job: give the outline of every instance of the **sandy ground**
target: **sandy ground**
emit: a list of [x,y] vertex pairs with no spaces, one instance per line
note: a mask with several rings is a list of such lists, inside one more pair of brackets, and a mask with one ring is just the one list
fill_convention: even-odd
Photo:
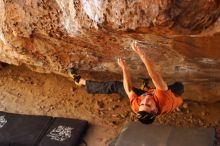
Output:
[[[124,125],[130,121],[134,121],[135,117],[130,108],[128,99],[122,98],[115,94],[109,95],[92,95],[87,93],[84,87],[77,87],[70,79],[54,74],[42,74],[31,71],[25,67],[22,66],[18,67],[9,65],[3,68],[0,67],[0,110],[8,112],[37,115],[45,115],[81,119],[89,121],[90,127],[84,139],[87,142],[88,146],[107,146],[111,140],[117,136]],[[220,103],[202,103],[190,101],[185,101],[185,104],[179,109],[174,112],[158,118],[156,122],[183,127],[214,127],[217,132],[218,142],[220,138]],[[95,78],[100,77],[104,79],[102,75],[93,74],[95,75],[88,78]],[[111,79],[111,77],[107,75],[106,79]]]

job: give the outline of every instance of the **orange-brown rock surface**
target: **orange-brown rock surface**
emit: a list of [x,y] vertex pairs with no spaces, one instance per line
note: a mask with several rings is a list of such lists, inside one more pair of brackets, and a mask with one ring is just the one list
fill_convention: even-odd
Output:
[[124,56],[131,70],[134,79],[146,75],[146,70],[138,57],[130,48],[130,44],[132,40],[137,40],[155,62],[165,78],[169,82],[177,80],[183,81],[186,86],[185,98],[202,101],[220,101],[220,51],[219,47],[220,41],[220,7],[219,0],[141,0],[137,1],[129,0],[116,0],[112,1],[108,0],[0,0],[0,61],[11,64],[20,65],[24,64],[33,70],[45,73],[54,73],[66,75],[65,69],[70,66],[74,66],[80,70],[104,72],[120,73],[120,70],[116,63],[116,59],[121,56]]

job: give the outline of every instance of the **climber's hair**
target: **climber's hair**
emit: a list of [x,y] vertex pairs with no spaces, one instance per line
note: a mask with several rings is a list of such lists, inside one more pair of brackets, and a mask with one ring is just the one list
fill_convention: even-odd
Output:
[[184,92],[184,86],[182,82],[176,82],[168,86],[168,89],[172,91],[173,92],[175,96],[181,96]]
[[136,115],[137,119],[142,123],[145,124],[151,124],[155,121],[156,115],[157,114],[147,112],[145,111],[139,111]]

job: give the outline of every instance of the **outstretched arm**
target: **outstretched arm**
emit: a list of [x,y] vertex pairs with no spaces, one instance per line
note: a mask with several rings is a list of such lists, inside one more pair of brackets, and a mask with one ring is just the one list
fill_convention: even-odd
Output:
[[118,63],[121,68],[123,72],[123,84],[125,91],[130,99],[131,97],[131,95],[135,92],[132,90],[133,88],[131,80],[130,74],[127,67],[125,62],[120,57],[118,60]]
[[131,44],[132,49],[138,54],[145,65],[150,77],[151,77],[155,87],[157,88],[155,89],[164,90],[168,90],[168,88],[167,84],[163,79],[159,72],[157,71],[155,66],[154,64],[143,50],[138,46],[136,41]]

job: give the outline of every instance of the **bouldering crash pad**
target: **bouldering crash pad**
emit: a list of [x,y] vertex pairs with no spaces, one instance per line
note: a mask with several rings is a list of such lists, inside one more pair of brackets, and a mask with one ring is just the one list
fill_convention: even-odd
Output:
[[152,124],[146,125],[139,122],[133,122],[128,124],[128,125],[124,127],[121,133],[109,146],[214,146],[215,136],[215,129],[213,128],[183,128],[171,126],[155,124]]
[[3,146],[77,146],[81,141],[84,133],[85,133],[88,126],[88,122],[83,120],[63,118],[59,117],[39,116],[8,113],[4,112],[0,112],[0,145]]

